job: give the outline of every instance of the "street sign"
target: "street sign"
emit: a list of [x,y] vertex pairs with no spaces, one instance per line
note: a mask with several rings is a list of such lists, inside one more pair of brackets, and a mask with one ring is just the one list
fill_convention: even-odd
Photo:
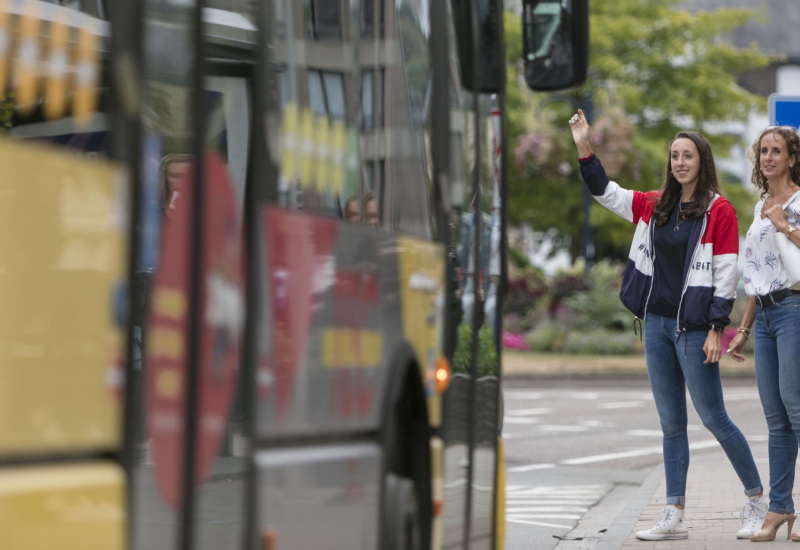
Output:
[[770,125],[788,125],[796,128],[800,128],[800,96],[785,95],[777,94],[771,94],[769,97],[769,113]]

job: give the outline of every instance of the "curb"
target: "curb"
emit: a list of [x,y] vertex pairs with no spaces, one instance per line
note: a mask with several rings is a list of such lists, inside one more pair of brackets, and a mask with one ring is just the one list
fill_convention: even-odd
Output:
[[601,540],[595,545],[594,550],[619,550],[625,544],[644,510],[650,503],[664,475],[663,463],[659,463],[653,469],[628,504],[612,523]]
[[[552,381],[569,380],[579,378],[582,380],[635,380],[647,381],[648,379],[646,372],[627,372],[611,371],[606,373],[598,372],[584,372],[580,371],[568,372],[532,372],[514,372],[510,373],[504,372],[503,377],[504,382],[513,381],[526,381],[535,380]],[[755,380],[755,373],[738,371],[729,372],[721,371],[721,378],[724,380]]]

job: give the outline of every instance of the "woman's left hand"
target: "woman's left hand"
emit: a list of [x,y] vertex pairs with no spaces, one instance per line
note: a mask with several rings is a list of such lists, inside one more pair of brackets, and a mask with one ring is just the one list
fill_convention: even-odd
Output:
[[765,216],[769,218],[776,230],[779,230],[779,227],[784,223],[788,223],[786,214],[781,205],[774,205],[764,212]]
[[703,347],[703,350],[706,355],[706,359],[703,364],[708,364],[718,362],[720,359],[722,354],[720,338],[720,334],[713,331],[714,330],[709,330],[708,334]]

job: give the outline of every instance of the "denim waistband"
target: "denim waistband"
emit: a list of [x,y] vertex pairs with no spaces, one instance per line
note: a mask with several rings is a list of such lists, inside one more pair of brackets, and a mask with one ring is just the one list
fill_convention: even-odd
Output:
[[796,294],[800,294],[800,291],[787,288],[775,291],[763,296],[756,295],[754,298],[758,307],[762,309],[778,303],[789,296]]

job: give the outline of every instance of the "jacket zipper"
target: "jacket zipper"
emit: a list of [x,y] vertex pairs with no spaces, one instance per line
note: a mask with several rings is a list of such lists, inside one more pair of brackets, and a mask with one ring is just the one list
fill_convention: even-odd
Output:
[[634,315],[634,333],[636,334],[637,321],[640,328],[640,340],[643,340],[643,330],[642,323],[646,318],[646,311],[652,291],[654,283],[654,275],[655,271],[654,267],[655,259],[655,250],[653,244],[652,246],[654,235],[654,227],[652,223],[652,216],[651,219],[648,223],[648,244],[651,254],[650,258],[651,262],[651,281],[646,300],[643,312],[643,316],[641,321],[637,315]]
[[[703,219],[701,229],[691,257],[689,269],[685,275],[685,282],[682,291],[676,321],[676,336],[677,334],[676,345],[682,335],[686,331],[686,327],[681,327],[681,321],[680,323],[682,305],[685,293],[688,287],[688,276],[705,232],[707,225],[707,219],[710,214],[707,210]],[[712,288],[713,286],[713,280],[712,282]]]

